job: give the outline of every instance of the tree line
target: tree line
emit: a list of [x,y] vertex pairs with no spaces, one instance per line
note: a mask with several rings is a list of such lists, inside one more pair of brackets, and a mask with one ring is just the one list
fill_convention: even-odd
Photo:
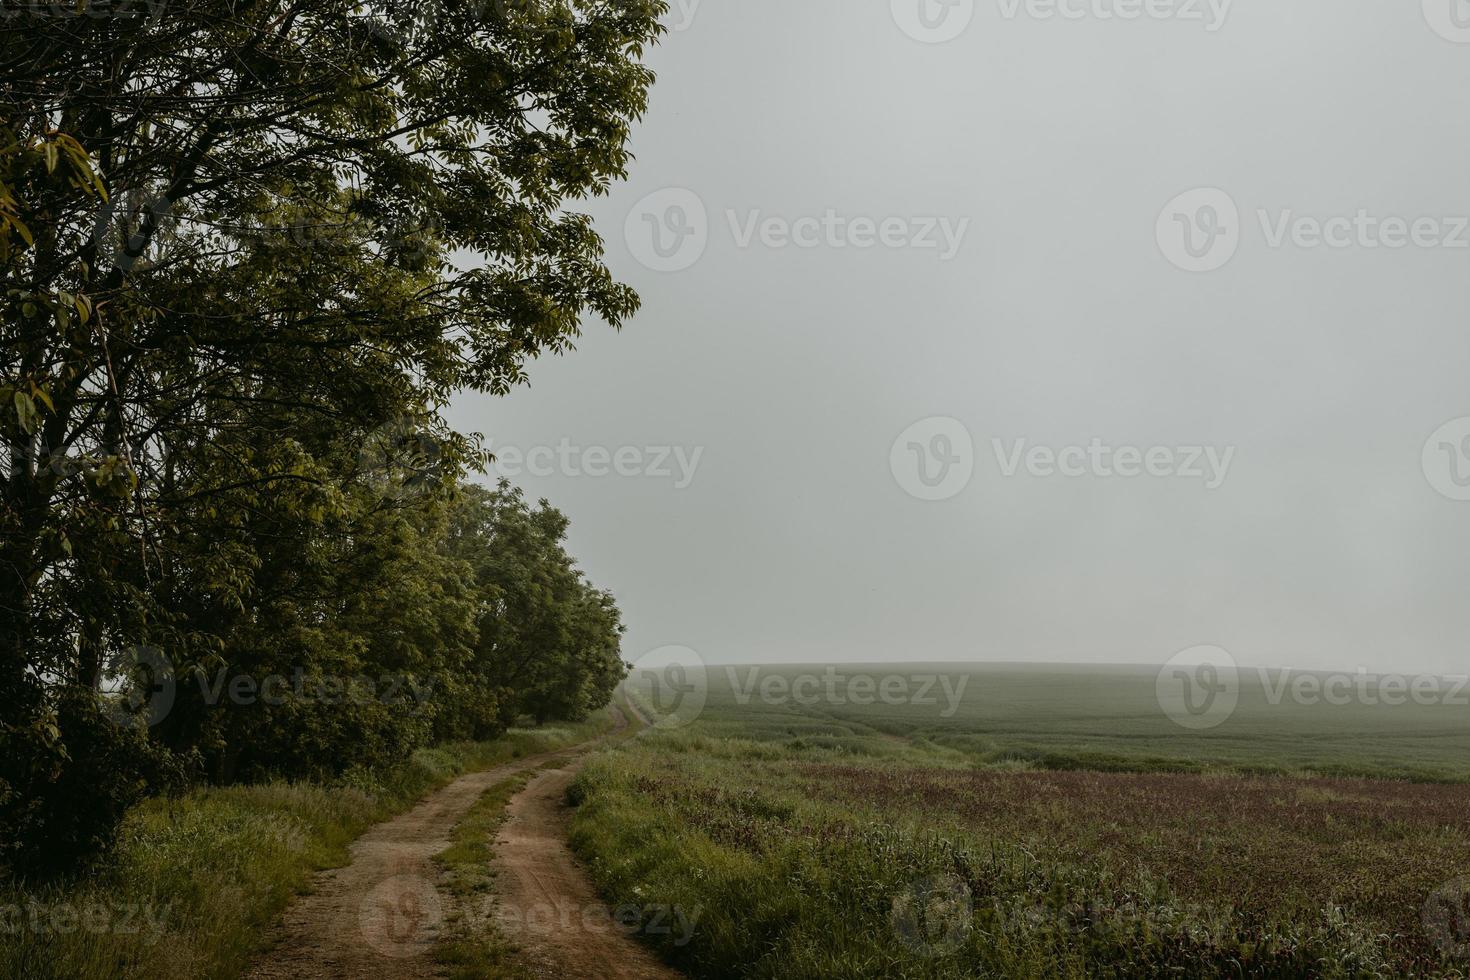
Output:
[[637,296],[608,273],[590,219],[568,207],[625,175],[630,127],[645,109],[652,76],[640,56],[659,37],[663,3],[638,0],[181,0],[155,6],[24,5],[0,20],[0,469],[0,867],[21,875],[65,873],[104,852],[124,811],[145,795],[189,782],[327,775],[390,762],[422,744],[494,735],[519,718],[573,719],[604,703],[623,673],[614,599],[585,580],[564,548],[566,517],[509,486],[480,487],[467,478],[485,462],[477,437],[448,430],[441,411],[455,391],[505,392],[523,382],[531,358],[568,351],[588,316],[618,326],[637,309]]

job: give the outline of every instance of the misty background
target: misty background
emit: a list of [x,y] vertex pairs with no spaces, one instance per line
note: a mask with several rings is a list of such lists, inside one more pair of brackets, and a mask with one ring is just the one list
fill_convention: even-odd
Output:
[[[1071,0],[1080,19],[1047,18],[1004,0],[918,10],[919,0],[676,0],[664,42],[647,56],[658,75],[628,181],[586,207],[605,239],[610,267],[642,294],[643,310],[620,332],[590,321],[575,354],[531,364],[531,385],[502,398],[465,394],[453,404],[450,421],[503,447],[639,447],[700,453],[687,487],[671,454],[662,477],[516,472],[512,481],[568,513],[573,550],[594,582],[615,591],[628,623],[625,658],[677,643],[716,663],[971,660],[1160,663],[1186,647],[1219,643],[1245,665],[1467,673],[1470,505],[1438,491],[1422,457],[1431,432],[1470,413],[1469,247],[1271,247],[1257,214],[1450,219],[1469,214],[1470,45],[1457,43],[1449,0],[1438,31],[1433,5],[1238,0],[1227,7],[1177,0],[1202,17],[1099,18],[1112,5]],[[1235,447],[1227,476],[1216,490],[1195,478],[1004,475],[991,440],[1044,446]],[[740,244],[752,220],[822,217],[830,210],[843,218],[968,221],[958,248],[771,246],[759,234]],[[1192,188],[1221,188],[1239,208],[1237,251],[1220,269],[1189,273],[1170,260],[1156,230],[1167,204]],[[945,500],[918,500],[890,464],[899,434],[931,416],[956,419],[973,438],[973,477]],[[673,187],[705,207],[704,250],[686,269],[655,271],[637,241],[640,203]],[[929,44],[903,29],[969,15],[953,40]]]

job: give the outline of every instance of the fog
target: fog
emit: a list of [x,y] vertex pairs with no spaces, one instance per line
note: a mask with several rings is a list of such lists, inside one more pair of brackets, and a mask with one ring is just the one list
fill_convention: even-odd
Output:
[[606,241],[609,267],[641,293],[644,308],[619,332],[589,321],[576,353],[532,364],[530,385],[504,398],[458,397],[452,423],[487,436],[502,474],[570,515],[572,548],[593,580],[614,590],[627,618],[626,658],[677,643],[712,663],[954,660],[1161,663],[1185,648],[1217,643],[1244,665],[1466,673],[1470,570],[1470,179],[1470,7],[1459,0],[1347,5],[1326,0],[979,0],[682,0],[649,63],[659,73],[627,181],[586,206]]

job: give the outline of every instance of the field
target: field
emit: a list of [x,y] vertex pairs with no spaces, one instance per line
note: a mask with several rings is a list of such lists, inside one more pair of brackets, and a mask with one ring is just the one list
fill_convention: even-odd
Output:
[[[1374,695],[1341,705],[1277,696],[1279,678],[1246,677],[1233,715],[1210,731],[1186,731],[1161,711],[1149,669],[845,667],[846,680],[820,685],[825,668],[712,670],[699,712],[591,762],[575,790],[581,802],[573,839],[611,901],[636,899],[699,914],[699,927],[682,946],[664,939],[665,955],[698,977],[1466,976],[1470,968],[1470,781],[1470,711],[1446,695],[1436,703],[1382,704]],[[909,703],[867,695],[892,676],[907,678]],[[950,681],[931,685],[932,705],[918,698],[919,678],[945,671]],[[823,695],[794,700],[801,676],[817,677]]]
[[[1048,768],[1109,768],[1196,771],[1222,767],[1243,770],[1470,781],[1470,690],[1448,681],[1441,686],[1439,703],[1421,704],[1406,696],[1404,704],[1329,703],[1325,695],[1303,704],[1278,689],[1304,675],[1241,669],[1238,705],[1228,720],[1212,730],[1192,731],[1179,727],[1161,710],[1156,693],[1157,668],[989,665],[911,664],[899,666],[800,666],[776,668],[716,667],[708,671],[706,702],[697,719],[702,733],[761,739],[803,737],[815,745],[836,745],[852,735],[895,735],[986,762],[1017,760]],[[887,678],[897,679],[900,691],[886,703],[878,687]],[[835,698],[827,698],[827,671],[834,671]],[[803,676],[816,683],[797,686]],[[776,696],[762,697],[763,685]]]

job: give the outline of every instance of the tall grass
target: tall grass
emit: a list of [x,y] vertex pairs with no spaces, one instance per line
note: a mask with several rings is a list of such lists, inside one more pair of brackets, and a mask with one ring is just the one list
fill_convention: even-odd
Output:
[[584,741],[611,728],[611,714],[602,711],[583,724],[553,729],[514,730],[496,741],[447,745],[415,752],[403,765],[384,772],[357,771],[335,784],[286,783],[203,789],[176,798],[151,800],[136,808],[125,821],[114,857],[88,880],[31,890],[13,884],[0,886],[0,976],[40,980],[90,978],[231,978],[240,974],[252,956],[268,943],[270,930],[287,903],[309,883],[314,872],[346,863],[349,844],[372,824],[410,808],[420,798],[462,774]]
[[[660,952],[695,976],[802,980],[856,976],[880,978],[999,977],[1464,977],[1462,967],[1410,937],[1386,934],[1341,906],[1249,907],[1249,894],[1182,898],[1162,876],[1021,846],[1022,833],[991,834],[967,828],[944,811],[896,804],[869,805],[878,795],[856,779],[853,792],[824,795],[804,781],[811,768],[872,772],[878,781],[902,775],[924,754],[883,740],[864,753],[851,746],[710,739],[684,733],[652,736],[590,760],[576,784],[572,841],[608,901],[680,907],[699,918],[693,941],[682,947],[665,942]],[[936,784],[977,771],[938,751],[929,757]],[[1276,817],[1262,813],[1259,825],[1243,823],[1232,833],[1255,834]],[[1286,873],[1294,856],[1284,852],[1264,875]],[[1342,869],[1369,883],[1382,867]],[[1157,780],[1247,779],[1239,776],[1158,776]],[[1198,842],[1201,846],[1231,847],[1224,839]]]

